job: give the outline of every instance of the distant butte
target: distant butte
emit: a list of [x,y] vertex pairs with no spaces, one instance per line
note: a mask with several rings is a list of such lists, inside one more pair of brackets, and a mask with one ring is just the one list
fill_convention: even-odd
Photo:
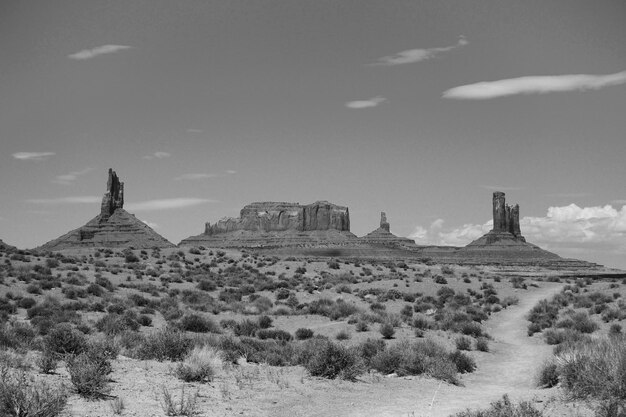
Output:
[[55,251],[69,249],[100,247],[133,248],[140,249],[157,247],[162,248],[175,246],[157,233],[147,225],[123,209],[124,199],[124,183],[119,181],[117,174],[109,168],[107,186],[107,190],[102,199],[100,214],[83,226],[43,245],[36,249],[41,250]]
[[390,232],[390,225],[387,219],[385,212],[381,212],[380,226],[375,230],[360,238],[359,239],[362,243],[374,245],[382,245],[405,249],[415,249],[417,246],[414,241],[408,238],[396,236]]
[[302,205],[298,203],[276,202],[257,202],[249,204],[243,207],[238,218],[223,218],[214,224],[206,223],[204,233],[182,240],[179,246],[201,245],[219,247],[254,247],[258,248],[292,246],[312,246],[328,244],[342,244],[350,242],[357,242],[357,237],[350,232],[349,208],[336,205],[326,201],[318,201],[307,205]]

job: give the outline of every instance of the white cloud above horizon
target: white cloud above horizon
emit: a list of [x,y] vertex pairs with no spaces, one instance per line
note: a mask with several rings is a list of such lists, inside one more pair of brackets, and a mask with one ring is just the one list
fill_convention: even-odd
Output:
[[94,58],[100,55],[107,54],[115,53],[124,50],[131,49],[131,46],[123,45],[117,45],[107,44],[109,45],[104,45],[90,49],[81,50],[81,51],[68,55],[68,58],[76,60],[85,60]]
[[156,223],[141,219],[140,220],[140,221],[148,226],[153,229],[158,229],[160,226]]
[[81,176],[91,172],[94,168],[87,168],[80,171],[73,171],[67,174],[58,175],[51,181],[58,184],[65,185],[71,185],[75,181]]
[[473,100],[481,100],[521,94],[541,94],[557,92],[596,90],[610,86],[626,84],[626,70],[618,73],[603,75],[577,74],[546,76],[529,76],[463,85],[446,90],[442,95],[443,98]]
[[160,199],[126,204],[124,208],[128,211],[152,211],[176,209],[185,208],[210,203],[216,202],[216,200],[201,198],[172,198],[168,199]]
[[57,154],[54,152],[18,152],[11,154],[14,158],[19,160],[36,161],[42,161],[47,159],[52,156]]
[[[618,255],[626,253],[626,204],[617,209],[610,205],[601,206],[581,207],[575,204],[565,206],[549,207],[545,216],[541,217],[526,216],[520,219],[520,226],[523,234],[529,242],[536,244],[544,249],[554,251],[566,257],[590,253]],[[438,218],[427,228],[418,225],[409,236],[419,244],[428,245],[464,246],[491,230],[492,226],[491,220],[483,224],[467,224],[453,228],[446,228],[444,220]]]
[[387,100],[386,98],[379,96],[368,99],[352,101],[345,103],[345,106],[352,109],[359,109],[375,107]]
[[381,57],[374,63],[369,65],[381,66],[392,66],[413,63],[427,60],[436,57],[439,53],[447,52],[466,45],[470,44],[464,36],[460,36],[457,44],[445,47],[439,47],[423,49],[412,49],[399,52],[393,55]]
[[141,158],[144,159],[149,160],[156,159],[162,159],[170,157],[171,155],[170,153],[161,151],[157,151],[150,155],[146,155]]
[[102,201],[102,197],[94,196],[68,196],[70,197],[49,198],[29,199],[25,201],[33,204],[46,205],[54,205],[77,204],[89,204],[98,203]]
[[190,173],[184,174],[174,178],[175,181],[194,181],[206,179],[210,179],[224,177],[229,175],[233,175],[238,172],[234,170],[226,170],[223,174],[211,173]]

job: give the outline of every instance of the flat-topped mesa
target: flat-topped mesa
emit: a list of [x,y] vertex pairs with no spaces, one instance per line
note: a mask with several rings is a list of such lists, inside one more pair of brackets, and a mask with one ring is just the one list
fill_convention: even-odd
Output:
[[505,193],[497,191],[493,193],[492,206],[493,204],[493,227],[492,232],[499,233],[511,233],[514,237],[523,239],[520,228],[519,215],[519,205],[517,204],[513,206],[506,204],[505,199]]
[[245,206],[240,212],[240,218],[225,218],[212,225],[208,223],[205,224],[205,235],[214,235],[242,230],[246,231],[263,232],[286,231],[290,230],[299,231],[312,231],[333,230],[350,232],[349,212],[347,207],[338,206],[327,201],[318,201],[308,205],[301,205],[297,203],[275,202],[256,202]]
[[109,217],[119,208],[123,208],[124,198],[124,183],[119,181],[117,174],[109,167],[107,186],[107,190],[103,197],[101,205],[101,216],[104,221]]
[[387,220],[385,212],[381,212],[380,227],[382,229],[388,232],[390,231],[390,225]]

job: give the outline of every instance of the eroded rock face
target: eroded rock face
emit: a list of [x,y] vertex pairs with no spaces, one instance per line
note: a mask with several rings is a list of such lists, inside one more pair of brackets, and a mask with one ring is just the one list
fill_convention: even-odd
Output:
[[81,227],[71,231],[62,236],[43,245],[37,249],[54,251],[68,249],[92,247],[132,247],[137,249],[159,247],[173,247],[174,245],[161,236],[147,225],[123,209],[124,199],[124,183],[120,182],[116,172],[109,168],[108,175],[107,190],[102,199],[100,214]]
[[521,233],[519,219],[519,205],[509,206],[505,201],[505,193],[501,192],[494,192],[492,201],[493,209],[493,227],[492,231],[496,233],[510,233],[516,237],[521,237]]
[[381,212],[380,227],[382,229],[388,232],[390,231],[390,225],[387,220],[386,214],[385,212]]
[[107,186],[107,190],[103,197],[101,205],[101,215],[103,218],[107,218],[113,214],[116,209],[123,208],[124,198],[124,183],[119,181],[117,174],[109,167]]
[[272,232],[277,231],[317,231],[328,230],[349,231],[350,227],[348,207],[341,207],[323,200],[307,205],[301,205],[297,203],[275,202],[256,202],[245,206],[240,212],[240,218],[225,218],[212,225],[209,223],[205,223],[205,235],[214,235],[242,230],[247,231]]

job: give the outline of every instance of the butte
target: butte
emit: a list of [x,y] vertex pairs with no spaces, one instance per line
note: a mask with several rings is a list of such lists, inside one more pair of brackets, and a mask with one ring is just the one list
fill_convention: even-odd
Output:
[[58,238],[44,244],[35,249],[45,251],[58,251],[68,249],[75,249],[99,247],[144,249],[149,248],[167,248],[175,246],[157,233],[147,225],[123,209],[124,201],[124,183],[119,181],[117,174],[110,168],[108,172],[107,190],[103,197],[101,205],[101,211],[98,215],[83,226],[69,232]]

